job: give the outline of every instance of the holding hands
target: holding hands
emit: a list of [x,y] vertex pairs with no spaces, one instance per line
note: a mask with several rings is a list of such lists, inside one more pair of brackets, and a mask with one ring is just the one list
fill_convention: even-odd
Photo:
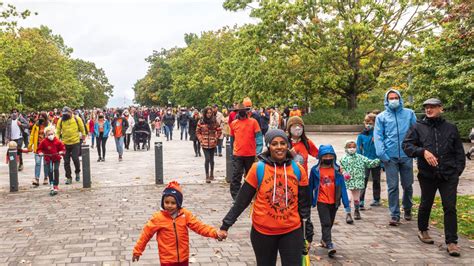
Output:
[[227,231],[223,230],[218,230],[217,233],[218,241],[221,241],[226,239],[228,235]]

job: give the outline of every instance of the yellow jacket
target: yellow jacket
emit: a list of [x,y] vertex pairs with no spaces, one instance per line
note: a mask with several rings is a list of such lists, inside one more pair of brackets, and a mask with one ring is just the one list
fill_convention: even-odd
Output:
[[[39,126],[36,122],[32,127],[29,140],[28,149],[29,151],[33,151],[35,154],[37,151],[38,147],[40,143],[38,143],[39,135]],[[45,126],[44,131],[48,127],[52,125],[49,122],[47,126]]]
[[61,117],[58,121],[56,128],[56,136],[62,140],[65,145],[71,145],[76,144],[80,142],[80,137],[79,132],[84,136],[86,135],[85,132],[84,124],[82,120],[79,116],[74,115],[69,119],[63,122]]

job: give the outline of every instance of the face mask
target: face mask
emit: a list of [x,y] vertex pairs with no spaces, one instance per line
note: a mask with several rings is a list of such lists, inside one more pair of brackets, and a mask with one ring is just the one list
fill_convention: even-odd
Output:
[[347,151],[346,152],[351,155],[355,154],[356,152],[356,148],[349,148],[345,150]]
[[70,118],[70,114],[63,114],[62,116],[62,120],[68,120]]
[[389,100],[389,107],[392,109],[396,109],[400,106],[400,102],[397,98],[396,100]]
[[367,124],[365,125],[368,130],[370,130],[374,128],[375,127],[371,124]]
[[170,115],[171,113],[172,112],[168,111],[167,114]]
[[48,135],[47,139],[48,138],[50,141],[54,141],[53,140],[55,136],[53,135]]
[[44,119],[40,119],[38,120],[41,125],[44,121]]
[[16,120],[18,117],[17,113],[13,113],[11,116],[12,121],[13,120]]
[[303,128],[299,126],[292,126],[290,129],[291,135],[294,136],[300,137],[303,133]]
[[322,164],[325,165],[333,165],[333,159],[322,159]]
[[104,119],[104,116],[99,116],[99,119]]
[[247,113],[245,110],[243,111],[239,111],[238,113],[239,117],[243,118],[246,117]]

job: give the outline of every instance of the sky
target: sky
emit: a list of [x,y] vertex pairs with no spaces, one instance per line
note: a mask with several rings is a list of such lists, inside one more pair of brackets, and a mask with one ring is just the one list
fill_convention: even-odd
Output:
[[114,87],[114,97],[109,100],[109,106],[131,105],[134,95],[132,88],[134,83],[145,75],[148,65],[144,59],[152,54],[153,50],[167,49],[176,46],[185,47],[184,33],[199,33],[210,30],[216,30],[225,26],[241,25],[254,22],[249,16],[249,11],[232,12],[224,10],[222,6],[223,0],[94,0],[58,0],[54,1],[32,0],[26,1],[12,0],[3,2],[15,5],[19,11],[26,9],[37,13],[18,23],[23,27],[37,27],[41,25],[45,25],[52,29],[54,34],[60,34],[68,46],[74,49],[72,57],[94,62],[98,68],[103,68],[110,82]]

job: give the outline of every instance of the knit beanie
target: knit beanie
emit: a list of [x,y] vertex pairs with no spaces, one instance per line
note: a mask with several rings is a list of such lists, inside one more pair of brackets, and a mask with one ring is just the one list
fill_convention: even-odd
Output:
[[181,208],[183,200],[183,197],[180,185],[179,184],[177,181],[172,181],[170,182],[169,182],[165,189],[164,188],[161,204],[161,208],[164,209],[164,198],[167,196],[173,196],[175,199],[179,210],[180,207]]
[[300,125],[304,126],[304,122],[302,118],[298,116],[293,116],[289,118],[287,124],[287,130],[289,130],[290,129],[292,125],[298,124],[302,124]]
[[289,141],[285,131],[284,131],[280,129],[272,129],[267,132],[265,136],[265,142],[267,147],[268,147],[273,139],[277,137],[281,137],[285,140],[288,145],[289,143]]
[[345,147],[346,149],[348,145],[352,143],[356,144],[357,146],[356,141],[352,140],[346,140],[344,148]]

